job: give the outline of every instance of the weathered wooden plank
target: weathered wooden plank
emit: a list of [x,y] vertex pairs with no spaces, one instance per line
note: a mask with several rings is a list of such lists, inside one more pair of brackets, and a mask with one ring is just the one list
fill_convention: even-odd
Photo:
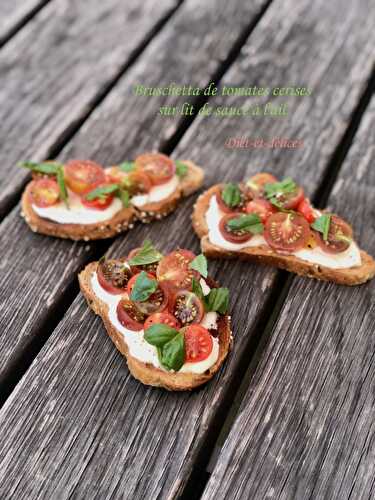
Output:
[[0,4],[0,46],[28,19],[44,5],[50,0],[2,0]]
[[[178,14],[171,20],[167,30],[158,35],[137,64],[129,70],[129,76],[121,80],[121,89],[114,88],[117,97],[109,96],[92,116],[75,139],[73,145],[64,149],[61,159],[71,156],[93,157],[108,165],[132,156],[138,151],[154,147],[158,131],[162,136],[171,126],[171,121],[155,115],[155,103],[144,105],[144,101],[135,102],[129,98],[134,81],[152,82],[157,85],[184,78],[187,73],[192,84],[205,85],[210,79],[232,47],[236,39],[236,29],[244,29],[262,7],[262,1],[243,6],[232,2],[230,6],[225,0],[201,3],[196,0],[185,3]],[[0,306],[3,311],[0,321],[0,348],[5,361],[0,367],[0,386],[23,360],[35,342],[38,347],[40,333],[55,315],[56,310],[61,311],[61,304],[70,293],[70,286],[75,281],[78,268],[100,251],[97,244],[72,243],[34,235],[19,217],[19,208],[15,208],[0,227],[0,252],[2,256],[2,268],[0,272]],[[200,52],[194,57],[186,57],[197,36],[200,40]],[[176,50],[174,64],[170,64],[171,47]],[[151,124],[156,129],[150,137],[150,129],[146,124]],[[200,27],[190,28],[198,18]],[[174,102],[175,98],[164,100],[165,103]],[[23,294],[19,293],[24,286],[27,291]],[[22,273],[17,271],[22,261]],[[9,234],[17,235],[10,241]],[[175,33],[180,33],[177,42]],[[108,107],[113,115],[108,116]]]
[[[366,499],[374,497],[375,451],[374,399],[375,367],[374,359],[375,303],[375,281],[359,287],[351,288],[294,279],[268,346],[262,354],[260,365],[244,398],[236,421],[223,447],[216,466],[203,496],[204,499],[218,498],[339,499]],[[340,175],[329,201],[330,207],[351,221],[363,246],[375,255],[375,231],[372,223],[375,186],[366,181],[372,174],[372,164],[375,160],[375,150],[368,144],[369,126],[375,124],[375,100],[374,98],[359,131],[355,144],[344,163],[343,172],[345,176]]]
[[161,4],[155,0],[148,0],[139,4],[128,2],[124,3],[118,0],[75,2],[68,0],[57,0],[50,3],[35,16],[0,52],[0,71],[2,78],[0,93],[0,134],[2,146],[0,156],[0,183],[1,187],[0,202],[0,215],[5,212],[27,178],[27,173],[15,167],[16,162],[26,157],[45,158],[50,152],[87,114],[97,98],[120,73],[142,44],[151,36],[155,27],[176,5],[176,0],[167,0]]
[[[0,473],[4,494],[27,491],[31,499],[41,492],[46,495],[85,497],[174,498],[183,491],[198,459],[205,459],[225,412],[225,405],[240,383],[238,367],[248,361],[251,350],[251,338],[269,311],[265,301],[272,301],[271,289],[275,283],[276,271],[264,268],[229,262],[210,264],[220,282],[242,291],[232,300],[234,324],[242,327],[236,329],[234,350],[221,373],[205,388],[192,394],[173,394],[146,388],[129,378],[123,362],[104,333],[100,321],[90,314],[80,297],[76,300],[31,368],[7,402],[0,417],[2,432],[0,436]],[[316,97],[297,106],[292,119],[285,121],[263,121],[197,119],[175,153],[193,158],[208,168],[207,185],[222,177],[239,179],[247,173],[256,171],[267,160],[267,166],[277,174],[287,172],[301,179],[306,176],[313,192],[342,133],[370,71],[368,60],[373,37],[367,18],[372,11],[370,3],[354,10],[351,4],[340,10],[338,0],[328,6],[321,2],[275,2],[251,37],[239,60],[224,80],[243,85],[251,78],[256,82],[267,81],[268,85],[294,81],[303,70],[307,82],[312,81],[316,90]],[[164,249],[172,249],[177,243],[197,250],[197,240],[187,230],[193,200],[186,200],[182,209],[166,222],[138,228],[129,235],[118,239],[112,249],[113,254],[122,255],[142,241],[147,234]],[[223,151],[223,139],[232,133],[254,133],[258,129],[281,135],[299,131],[306,143],[305,150],[291,153],[284,151],[252,153],[250,166],[243,151]],[[121,144],[122,137],[116,119],[120,100],[115,93],[127,94],[121,83],[93,115],[78,137],[92,137],[90,144],[98,150],[100,141]],[[85,140],[65,150],[76,154],[88,147]],[[117,125],[103,132],[102,117]],[[140,150],[145,148],[144,134],[136,140]],[[148,144],[157,145],[163,130],[158,137],[151,137]],[[289,16],[280,16],[281,6],[291,11]],[[353,33],[358,25],[363,30]],[[271,68],[269,61],[278,61]],[[334,83],[337,95],[331,91]],[[347,67],[353,68],[348,77]],[[256,49],[251,57],[250,47]],[[35,422],[42,422],[36,430]]]

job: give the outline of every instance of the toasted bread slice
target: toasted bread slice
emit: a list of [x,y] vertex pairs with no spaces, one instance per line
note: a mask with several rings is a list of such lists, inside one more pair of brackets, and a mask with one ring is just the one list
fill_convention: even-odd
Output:
[[140,221],[146,223],[156,219],[160,219],[166,216],[175,210],[182,197],[186,197],[200,188],[203,182],[204,175],[203,170],[192,162],[183,160],[183,163],[188,166],[187,174],[181,179],[176,190],[169,196],[161,201],[147,204],[139,208],[131,205],[129,208],[125,208],[116,213],[111,219],[93,224],[61,224],[45,218],[40,217],[33,209],[29,201],[29,194],[30,184],[27,185],[22,196],[21,203],[22,209],[21,213],[30,228],[35,232],[47,235],[75,240],[92,240],[109,238],[132,228],[135,221]]
[[239,251],[232,251],[222,248],[211,243],[208,236],[209,231],[207,225],[205,215],[209,207],[210,200],[212,196],[219,192],[221,185],[215,185],[199,196],[195,205],[192,217],[192,221],[195,232],[200,237],[202,252],[208,257],[215,258],[247,260],[273,266],[290,271],[299,275],[326,281],[331,281],[339,284],[352,286],[364,283],[375,276],[375,260],[363,250],[360,251],[362,263],[362,266],[340,269],[334,269],[318,264],[313,264],[303,260],[293,255],[282,255],[273,251],[271,248],[265,245],[254,247],[245,248]]
[[[85,297],[90,308],[101,317],[107,332],[117,348],[126,359],[130,371],[133,376],[144,384],[167,389],[173,391],[180,391],[191,390],[209,381],[220,368],[230,349],[232,341],[230,326],[230,319],[229,315],[221,316],[218,322],[219,354],[217,362],[203,374],[170,372],[160,369],[149,363],[145,363],[141,361],[129,354],[128,346],[121,333],[114,326],[111,322],[108,316],[108,305],[97,297],[93,291],[91,285],[91,277],[96,271],[99,262],[94,262],[87,265],[85,269],[79,274],[80,289]],[[212,280],[208,279],[208,283],[212,288],[218,285]]]

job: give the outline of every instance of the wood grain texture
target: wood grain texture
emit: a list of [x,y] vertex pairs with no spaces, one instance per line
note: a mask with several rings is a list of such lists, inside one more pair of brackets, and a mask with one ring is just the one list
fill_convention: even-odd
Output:
[[[261,362],[242,402],[239,414],[219,456],[218,461],[203,496],[204,500],[225,498],[240,499],[276,498],[281,499],[368,499],[374,497],[375,452],[374,395],[375,373],[374,353],[375,309],[375,280],[364,286],[348,288],[293,279],[290,290],[266,350],[262,353]],[[374,200],[375,186],[366,181],[367,175],[371,176],[375,153],[368,145],[368,126],[375,119],[375,98],[365,116],[353,147],[344,163],[343,175],[355,164],[356,169],[350,178],[339,177],[329,200],[330,207],[352,222],[357,236],[371,253],[375,254]]]
[[[59,158],[80,157],[90,157],[107,164],[132,157],[139,152],[154,147],[158,132],[162,136],[171,126],[171,121],[155,115],[156,105],[151,99],[146,107],[143,101],[136,101],[130,96],[132,83],[137,80],[162,85],[190,74],[189,81],[202,84],[210,80],[211,72],[215,71],[234,43],[237,22],[241,28],[256,15],[262,3],[254,3],[252,8],[232,3],[230,8],[226,0],[207,2],[203,5],[196,0],[184,3],[179,14],[171,19],[166,33],[160,33],[142,56],[142,61],[129,70],[129,76],[124,78],[87,122],[70,146],[66,147]],[[76,278],[76,274],[82,265],[90,260],[97,249],[96,244],[70,243],[33,234],[20,217],[19,209],[17,206],[0,225],[0,249],[3,263],[0,273],[0,307],[4,311],[0,319],[0,344],[5,362],[0,366],[0,381],[13,370],[14,365],[23,355],[60,303],[66,290]],[[198,34],[198,29],[190,28],[198,17],[200,24],[201,49],[195,57],[186,57]],[[20,261],[27,269],[26,277],[21,274],[14,280],[15,270]],[[170,64],[171,47],[175,47],[181,57],[173,53],[174,63]],[[20,290],[27,282],[27,293],[20,294]],[[152,124],[153,130],[152,136],[146,123]],[[124,238],[133,239],[133,231]],[[185,220],[189,218],[189,211],[184,214]],[[9,234],[16,236],[9,242]],[[211,65],[204,63],[211,58]],[[244,20],[240,23],[240,11]],[[223,23],[228,18],[228,24]]]
[[6,39],[26,21],[32,14],[49,1],[50,0],[2,0],[0,3],[0,45],[2,45]]
[[[233,352],[220,375],[204,388],[192,394],[172,394],[144,387],[130,378],[124,364],[104,332],[100,321],[90,314],[82,299],[78,297],[31,368],[7,402],[0,416],[0,482],[4,494],[22,495],[25,490],[32,499],[38,495],[82,498],[175,498],[182,492],[194,467],[215,435],[229,394],[233,394],[241,382],[235,376],[237,367],[250,356],[249,346],[260,317],[267,312],[266,301],[270,298],[276,275],[274,270],[241,263],[217,262],[210,264],[214,277],[234,291],[232,302],[235,340]],[[368,61],[373,37],[364,9],[338,9],[339,0],[330,4],[303,2],[275,2],[254,32],[240,57],[228,74],[226,81],[244,85],[251,79],[256,83],[278,84],[302,79],[316,88],[315,96],[300,103],[289,120],[232,120],[197,119],[176,152],[176,156],[193,156],[198,163],[208,168],[207,185],[221,177],[238,179],[266,165],[277,174],[288,172],[300,180],[307,177],[309,193],[314,191],[362,89],[370,70]],[[63,152],[67,155],[95,151],[101,160],[123,157],[131,148],[112,152],[110,146],[120,149],[129,137],[116,127],[103,128],[103,117],[113,124],[122,101],[116,94],[124,82],[126,96],[135,80],[125,77],[95,112],[77,137],[84,137]],[[160,223],[138,228],[117,240],[111,249],[111,255],[124,255],[148,236],[160,244],[162,250],[170,250],[178,244],[198,251],[198,243],[191,231],[189,221],[193,200],[189,198],[177,213]],[[301,152],[278,151],[268,152],[225,151],[223,147],[224,138],[235,133],[255,132],[259,127],[260,133],[291,134],[300,131],[307,144]],[[164,129],[149,137],[147,126],[139,137],[131,135],[135,147],[157,146]],[[352,69],[352,79],[347,74],[348,64]],[[288,15],[280,16],[286,4]],[[305,288],[307,280],[297,280]],[[135,99],[129,99],[129,106],[135,105]],[[154,103],[149,110],[156,113]],[[151,79],[152,65],[148,70]]]
[[94,101],[121,71],[137,49],[151,33],[156,24],[176,5],[175,0],[167,0],[161,3],[155,0],[148,0],[138,4],[116,0],[76,2],[72,0],[57,0],[51,2],[34,17],[0,52],[0,72],[2,76],[0,94],[0,135],[2,146],[0,156],[0,183],[1,187],[0,202],[0,213],[4,213],[7,207],[27,178],[27,172],[15,167],[16,162],[27,158],[43,159],[88,112]]

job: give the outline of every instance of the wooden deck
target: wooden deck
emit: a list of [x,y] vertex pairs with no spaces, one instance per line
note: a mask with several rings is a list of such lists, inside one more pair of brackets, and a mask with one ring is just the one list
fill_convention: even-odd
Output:
[[[20,217],[19,196],[29,176],[14,165],[22,159],[89,157],[110,165],[145,150],[159,149],[175,157],[190,158],[206,168],[206,188],[220,179],[239,180],[262,169],[296,178],[318,206],[330,206],[353,223],[360,246],[375,254],[375,96],[375,5],[373,0],[252,0],[192,0],[136,1],[2,0],[0,7],[0,216],[0,351],[0,499],[242,499],[375,499],[375,336],[375,281],[353,289],[304,279],[271,268],[232,262],[209,262],[215,278],[231,289],[235,346],[219,375],[197,392],[178,394],[147,388],[131,378],[123,360],[78,292],[77,273],[85,264],[107,252],[120,257],[149,237],[165,251],[179,245],[199,252],[199,241],[188,228],[195,195],[186,200],[174,215],[114,239],[97,243],[74,243],[33,234]],[[157,114],[157,106],[182,104],[179,97],[147,98],[131,95],[134,83],[158,86],[174,83],[204,86],[213,81],[219,85],[248,86],[306,85],[314,89],[311,98],[290,100],[292,111],[288,119],[193,117],[164,117]],[[305,147],[298,149],[226,149],[225,140],[232,136],[301,138]],[[210,104],[242,104],[245,98],[211,97]],[[203,105],[203,99],[189,98],[188,102]]]

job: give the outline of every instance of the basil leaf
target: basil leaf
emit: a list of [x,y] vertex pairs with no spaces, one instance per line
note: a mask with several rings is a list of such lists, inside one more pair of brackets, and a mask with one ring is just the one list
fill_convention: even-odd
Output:
[[207,265],[207,261],[206,257],[202,254],[200,254],[192,260],[189,265],[190,268],[197,271],[205,278],[207,278],[208,272]]
[[128,208],[130,203],[130,196],[128,191],[124,189],[120,188],[119,189],[117,194],[120,199],[122,203],[125,208]]
[[117,192],[119,189],[119,185],[117,184],[109,184],[107,185],[101,186],[91,191],[85,196],[87,200],[91,201],[97,199],[105,199],[107,195]]
[[176,175],[181,178],[186,176],[188,172],[188,166],[182,162],[178,160],[175,161],[176,169]]
[[133,162],[124,162],[119,165],[118,164],[118,168],[122,171],[127,172],[131,172],[135,170],[135,163]]
[[221,194],[222,199],[227,206],[230,207],[234,207],[240,204],[242,200],[241,193],[240,189],[238,185],[233,183],[229,183],[224,186],[224,187]]
[[221,313],[219,314],[224,314],[227,312],[229,305],[229,292],[228,288],[213,288],[205,298],[205,303],[207,311],[213,311]]
[[60,197],[64,202],[67,207],[69,208],[68,198],[68,194],[65,183],[64,175],[64,171],[62,166],[59,166],[57,170],[57,182],[59,187],[59,191]]
[[240,215],[235,218],[229,220],[226,224],[229,230],[234,231],[243,231],[248,232],[254,234],[258,234],[264,232],[264,226],[262,223],[258,214],[252,213],[254,214]]
[[62,165],[57,163],[50,163],[44,162],[40,163],[28,161],[24,161],[26,162],[22,162],[18,163],[18,166],[25,168],[27,168],[35,172],[44,174],[49,175],[57,175],[59,168],[62,168]]
[[160,361],[164,367],[170,370],[178,371],[183,365],[185,361],[185,346],[184,335],[182,332],[178,332],[172,339],[161,347],[160,351]]
[[291,193],[297,190],[297,184],[289,176],[280,182],[270,183],[265,183],[264,188],[265,194],[267,198],[271,198],[279,196],[285,194]]
[[204,299],[204,295],[201,284],[193,277],[192,280],[192,291],[198,298],[203,299]]
[[150,240],[146,239],[144,243],[142,248],[138,252],[136,255],[129,260],[129,264],[134,266],[141,265],[145,265],[157,262],[161,260],[163,256],[161,253],[156,250]]
[[161,324],[154,324],[146,329],[144,335],[145,340],[150,344],[156,347],[161,347],[165,344],[171,340],[178,334],[178,330],[175,329],[167,325]]
[[147,300],[156,290],[158,286],[157,280],[149,278],[146,272],[142,271],[137,278],[134,284],[134,286],[130,295],[130,299],[133,301],[143,302]]
[[323,234],[323,239],[325,242],[328,238],[329,231],[331,219],[331,215],[327,214],[323,214],[314,221],[311,225],[312,229],[313,229]]

